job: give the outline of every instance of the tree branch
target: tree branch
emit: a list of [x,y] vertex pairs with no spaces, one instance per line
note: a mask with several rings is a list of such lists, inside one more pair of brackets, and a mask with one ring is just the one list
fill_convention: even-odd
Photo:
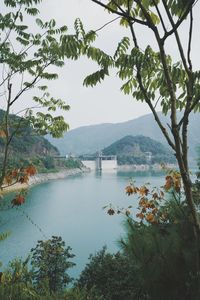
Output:
[[[157,123],[166,139],[168,143],[175,152],[175,146],[170,137],[166,129],[162,124],[154,107],[151,102],[151,101],[148,96],[145,88],[142,82],[142,79],[140,71],[140,68],[137,64],[137,77],[140,88],[145,98],[145,101],[148,105],[152,112]],[[134,43],[136,48],[140,49],[139,48],[139,47],[135,33],[133,28],[133,24],[130,22],[129,21],[129,25]]]
[[[187,16],[190,10],[194,3],[194,0],[190,1],[188,1],[189,4],[187,9],[185,11],[183,15],[178,20],[174,25],[174,26],[170,31],[166,32],[162,39],[163,41],[164,42],[167,38],[168,37],[174,33],[178,28]],[[162,0],[164,7],[166,3],[165,0]]]
[[[186,59],[184,53],[183,49],[178,32],[173,19],[168,7],[167,2],[166,4],[166,0],[162,0],[164,7],[170,22],[173,29],[173,32],[172,32],[175,36],[177,43],[180,55],[185,69],[187,73],[188,74],[189,74],[189,70],[188,68]],[[189,10],[186,10],[188,15],[189,11]],[[188,7],[190,8],[190,4]]]
[[122,17],[119,17],[121,16],[117,17],[110,21],[104,24],[104,25],[99,28],[93,31],[96,32],[97,32],[101,30],[107,26],[108,25],[112,23],[118,19]]
[[164,21],[161,14],[157,4],[155,0],[152,0],[152,2],[153,2],[159,17],[164,31],[166,34],[167,30],[166,27],[164,23]]
[[[104,4],[101,2],[97,0],[90,0],[93,2],[103,7],[113,13],[125,18],[127,18],[127,14],[125,13],[120,12],[109,7],[107,6],[109,5]],[[140,24],[148,26],[147,25],[147,23],[139,19],[132,17],[130,17],[132,21],[133,21]]]
[[26,91],[31,88],[35,85],[37,81],[40,77],[42,73],[47,67],[53,63],[53,61],[48,62],[44,67],[43,67],[41,71],[33,80],[30,84],[29,86],[26,86],[21,90],[20,91],[14,98],[10,103],[10,106],[12,106],[17,99]]
[[192,40],[193,24],[193,13],[191,8],[190,13],[190,21],[189,36],[188,46],[187,57],[190,71],[192,71],[192,64],[190,55],[191,53],[191,44]]

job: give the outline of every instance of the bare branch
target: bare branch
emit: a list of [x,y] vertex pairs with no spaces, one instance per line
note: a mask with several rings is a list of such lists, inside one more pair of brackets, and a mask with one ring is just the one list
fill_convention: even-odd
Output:
[[[166,139],[168,143],[171,147],[174,151],[175,150],[175,146],[168,133],[166,129],[163,125],[151,101],[151,99],[149,99],[147,92],[144,86],[142,81],[142,77],[140,72],[140,68],[139,66],[135,66],[137,67],[137,77],[140,88],[145,98],[145,101],[148,105],[152,112],[157,123]],[[136,47],[139,49],[139,47],[135,33],[133,28],[133,24],[129,23],[130,28],[132,36],[135,46]]]
[[159,102],[161,98],[161,96],[159,96],[154,106],[154,109],[156,109],[156,107]]
[[[109,5],[104,4],[101,2],[97,0],[90,0],[93,2],[103,7],[113,13],[125,18],[127,18],[128,16],[125,12],[125,14],[116,10],[115,10],[111,8],[107,6]],[[147,23],[146,22],[139,19],[133,17],[129,17],[130,19],[135,22],[140,24],[148,26],[147,25]]]
[[155,0],[152,0],[152,2],[153,2],[159,17],[164,31],[166,34],[167,31],[164,21],[158,6]]
[[117,17],[112,20],[106,23],[102,26],[99,28],[93,31],[97,32],[101,30],[107,26],[108,25],[121,18],[122,17]]
[[[168,38],[167,37],[173,34],[178,28],[185,19],[187,16],[190,10],[193,5],[193,4],[197,4],[193,2],[195,1],[193,0],[194,1],[189,2],[191,1],[188,1],[189,4],[187,9],[185,10],[184,14],[180,17],[176,23],[174,23],[174,25],[172,29],[170,31],[166,32],[162,39],[164,43],[164,41]],[[165,0],[162,0],[164,7],[166,4]]]
[[[170,22],[173,29],[173,32],[172,32],[175,36],[177,43],[180,55],[185,69],[187,73],[189,73],[189,69],[188,68],[187,63],[183,49],[180,39],[177,29],[178,29],[175,24],[167,4],[166,1],[167,0],[162,0],[164,7]],[[187,9],[186,10],[187,14],[186,15],[190,12],[189,11],[191,8],[190,4],[189,4]]]
[[53,61],[48,62],[44,67],[43,67],[41,71],[33,80],[30,84],[29,86],[26,86],[22,89],[18,93],[10,103],[10,106],[12,106],[19,97],[26,91],[33,87],[38,81],[38,80],[40,77],[42,73],[47,67],[53,63]]
[[191,53],[191,44],[192,40],[193,24],[193,13],[191,8],[190,13],[190,21],[189,36],[188,46],[187,57],[190,71],[192,71],[192,64],[190,55]]

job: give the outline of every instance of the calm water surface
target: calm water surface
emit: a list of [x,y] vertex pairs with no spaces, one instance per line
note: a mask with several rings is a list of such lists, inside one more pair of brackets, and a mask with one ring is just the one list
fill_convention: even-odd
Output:
[[43,234],[31,222],[27,217],[28,216],[40,227],[47,238],[49,238],[53,235],[58,235],[62,237],[66,244],[71,246],[76,257],[73,259],[78,265],[71,270],[71,275],[76,277],[83,268],[90,253],[94,253],[106,245],[110,251],[118,251],[117,241],[124,233],[122,224],[123,220],[123,216],[108,216],[102,207],[111,203],[116,206],[125,207],[131,204],[134,206],[134,215],[137,211],[137,201],[132,197],[125,196],[124,188],[133,177],[138,185],[150,182],[152,186],[160,186],[163,182],[164,175],[146,173],[114,172],[112,173],[91,173],[48,182],[31,188],[28,194],[25,205],[17,209],[13,208],[9,210],[1,212],[1,231],[10,231],[11,235],[4,241],[0,244],[0,259],[6,267],[9,260],[17,256],[24,258],[28,255],[30,249],[36,245],[37,240],[44,239]]

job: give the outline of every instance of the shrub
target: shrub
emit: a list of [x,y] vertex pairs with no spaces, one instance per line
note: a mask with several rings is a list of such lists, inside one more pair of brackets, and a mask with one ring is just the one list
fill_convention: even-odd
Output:
[[52,238],[46,241],[38,241],[36,247],[31,250],[32,254],[31,264],[34,268],[33,278],[38,289],[42,292],[49,290],[51,294],[59,292],[62,292],[64,287],[72,280],[66,272],[67,270],[75,265],[72,261],[68,261],[75,256],[69,251],[73,250],[69,247],[65,248],[65,243],[61,237],[52,236]]

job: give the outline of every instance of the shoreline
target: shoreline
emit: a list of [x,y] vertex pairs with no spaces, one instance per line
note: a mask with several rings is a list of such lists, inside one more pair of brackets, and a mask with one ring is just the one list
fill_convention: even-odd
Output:
[[176,169],[177,167],[177,165],[175,164],[165,164],[164,167],[160,164],[156,164],[150,165],[146,164],[142,164],[138,165],[135,164],[131,165],[118,165],[117,168],[118,171],[130,171],[141,172],[152,171],[159,172],[164,170],[165,169]]
[[90,171],[89,168],[83,167],[85,168],[78,169],[80,168],[72,169],[63,169],[57,172],[43,173],[39,173],[29,178],[29,182],[24,184],[18,183],[15,184],[7,187],[3,189],[4,190],[0,193],[3,195],[18,191],[24,189],[26,189],[35,185],[36,185],[47,182],[51,180],[55,180],[62,179],[72,176],[80,174],[88,173]]

